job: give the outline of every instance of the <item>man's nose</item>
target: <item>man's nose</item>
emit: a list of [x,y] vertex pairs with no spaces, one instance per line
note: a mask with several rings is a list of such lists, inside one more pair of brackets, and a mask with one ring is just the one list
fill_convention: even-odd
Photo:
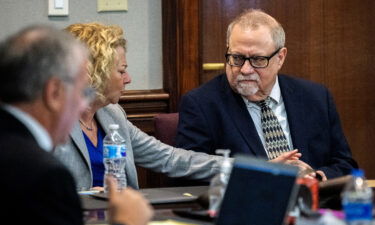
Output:
[[247,75],[245,74],[250,74],[254,73],[254,68],[250,63],[249,59],[245,60],[245,61],[241,68],[241,73]]

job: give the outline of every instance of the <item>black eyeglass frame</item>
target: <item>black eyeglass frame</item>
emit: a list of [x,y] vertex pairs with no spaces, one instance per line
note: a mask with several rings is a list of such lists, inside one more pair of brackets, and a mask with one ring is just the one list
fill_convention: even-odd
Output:
[[[283,47],[281,47],[279,48],[269,56],[259,56],[245,57],[244,55],[234,54],[227,53],[225,54],[226,62],[231,66],[241,67],[245,64],[246,60],[249,60],[250,65],[255,68],[266,68],[269,64],[270,59],[278,53]],[[232,55],[241,56],[243,59],[243,63],[240,65],[238,65],[230,64],[229,59],[230,55],[231,57]],[[266,65],[264,66],[259,66],[253,65],[252,60],[258,60],[261,59],[266,59],[267,61]],[[228,50],[230,48],[227,48],[227,52]]]

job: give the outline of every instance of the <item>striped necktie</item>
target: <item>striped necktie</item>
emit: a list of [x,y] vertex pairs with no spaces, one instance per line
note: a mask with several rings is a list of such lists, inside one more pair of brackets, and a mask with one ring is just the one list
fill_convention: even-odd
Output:
[[273,159],[277,157],[282,153],[290,151],[288,143],[284,133],[280,124],[277,118],[269,106],[270,96],[265,99],[256,103],[261,107],[261,122],[263,133],[265,140],[265,148],[268,154],[267,153],[269,160]]

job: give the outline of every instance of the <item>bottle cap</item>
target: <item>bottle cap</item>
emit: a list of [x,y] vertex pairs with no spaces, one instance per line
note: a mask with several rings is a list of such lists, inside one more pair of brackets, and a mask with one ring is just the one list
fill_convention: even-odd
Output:
[[224,160],[221,166],[221,172],[228,174],[231,172],[232,166],[231,160],[229,158],[230,150],[228,149],[218,149],[214,152],[217,154],[222,154],[224,156]]
[[353,169],[351,173],[353,177],[354,176],[359,177],[363,177],[364,175],[364,171],[361,169]]
[[109,127],[109,129],[113,130],[114,129],[119,129],[119,125],[117,124],[110,124]]

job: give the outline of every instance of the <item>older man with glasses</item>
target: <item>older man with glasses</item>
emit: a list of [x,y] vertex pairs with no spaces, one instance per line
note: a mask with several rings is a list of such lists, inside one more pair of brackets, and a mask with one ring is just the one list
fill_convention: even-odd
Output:
[[226,73],[218,76],[200,87],[187,93],[182,99],[180,109],[180,118],[176,140],[178,147],[214,154],[215,149],[230,149],[232,153],[245,153],[270,160],[287,163],[298,166],[307,177],[316,177],[323,180],[348,174],[352,168],[358,167],[356,163],[352,158],[351,152],[341,127],[339,117],[334,104],[333,99],[326,87],[312,82],[284,75],[278,73],[284,63],[287,53],[285,45],[285,34],[281,25],[274,18],[260,10],[249,9],[235,18],[228,27],[227,34]]
[[[86,46],[65,32],[45,25],[34,25],[23,29],[0,42],[0,159],[2,184],[0,186],[0,191],[3,195],[1,201],[4,206],[0,213],[2,224],[38,224],[51,225],[56,224],[83,225],[84,221],[81,204],[73,177],[65,166],[52,155],[53,147],[66,141],[73,125],[94,97],[92,88],[89,87],[87,74],[88,52]],[[129,189],[118,192],[115,181],[109,178],[109,223],[118,224],[145,225],[152,216],[153,212],[147,201],[140,193]]]

